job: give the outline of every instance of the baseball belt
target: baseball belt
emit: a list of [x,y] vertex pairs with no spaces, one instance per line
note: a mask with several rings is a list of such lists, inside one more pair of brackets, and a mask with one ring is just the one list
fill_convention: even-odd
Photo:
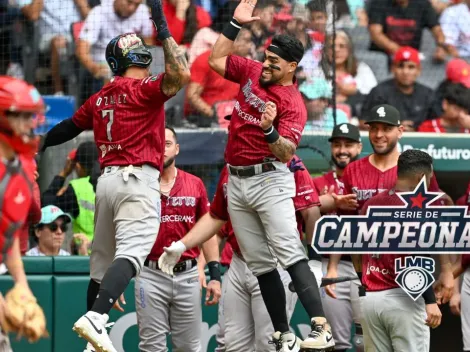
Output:
[[233,175],[237,176],[241,178],[245,178],[250,177],[267,172],[274,171],[276,170],[276,166],[273,163],[269,162],[268,163],[264,163],[255,165],[240,167],[236,167],[229,165],[228,168],[230,174]]
[[[179,273],[184,272],[193,268],[197,266],[197,260],[195,259],[189,259],[191,260],[187,260],[177,263],[175,266],[173,270],[174,273]],[[146,259],[144,263],[144,266],[154,270],[160,270],[159,266],[158,265],[158,260],[156,261]]]

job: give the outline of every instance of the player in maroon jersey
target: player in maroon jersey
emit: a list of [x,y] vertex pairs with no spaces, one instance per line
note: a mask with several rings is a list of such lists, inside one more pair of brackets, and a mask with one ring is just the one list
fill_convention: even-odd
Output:
[[[0,205],[1,214],[0,219],[0,246],[2,250],[0,254],[0,263],[4,263],[17,289],[24,291],[25,296],[29,296],[33,299],[33,294],[30,290],[24,270],[20,249],[20,236],[23,225],[27,223],[28,214],[33,202],[33,195],[32,182],[23,168],[20,159],[29,160],[33,158],[38,149],[38,140],[33,133],[35,115],[44,113],[45,107],[43,100],[36,88],[21,80],[6,76],[0,76]],[[8,336],[0,332],[0,351],[11,351]],[[3,317],[5,309],[3,297],[0,293],[0,316]]]
[[[306,340],[301,343],[301,349],[333,349],[334,342],[320,302],[320,295],[314,274],[309,270],[308,261],[296,227],[295,214],[292,198],[295,194],[295,181],[286,164],[293,158],[307,119],[306,109],[295,81],[295,71],[304,53],[304,47],[298,39],[287,35],[274,36],[272,42],[265,52],[265,59],[263,63],[232,55],[234,42],[242,26],[260,19],[252,16],[257,0],[241,0],[234,13],[232,20],[227,25],[213,47],[209,61],[211,68],[225,78],[239,84],[240,89],[230,122],[230,132],[225,152],[225,159],[230,174],[227,188],[230,214],[235,233],[248,266],[258,280],[262,294],[276,332],[281,333],[281,341],[276,351],[289,351],[289,346],[296,345],[297,337],[290,331],[285,310],[286,302],[284,288],[277,267],[276,257],[282,267],[289,272],[299,297],[310,318],[312,330]],[[185,249],[180,241],[168,251],[178,253]],[[168,257],[168,268],[174,265]]]
[[114,75],[110,83],[88,99],[70,119],[63,121],[52,129],[45,138],[43,150],[47,147],[63,143],[75,137],[85,130],[93,130],[96,144],[100,151],[99,160],[102,171],[96,190],[95,233],[90,261],[90,273],[91,279],[87,296],[88,310],[74,325],[74,330],[98,351],[115,352],[105,327],[110,309],[126,288],[132,278],[139,274],[158,234],[160,218],[160,189],[159,179],[163,164],[165,124],[164,103],[173,96],[189,81],[190,73],[184,52],[180,49],[170,34],[160,0],[153,0],[146,2],[150,7],[153,21],[158,33],[157,37],[162,44],[165,57],[165,73],[151,76],[149,69],[152,56],[142,38],[134,33],[122,34],[111,40],[106,49],[106,59]]
[[[201,179],[175,167],[175,159],[179,152],[179,147],[175,130],[166,127],[164,165],[160,184],[162,207],[159,234],[153,247],[135,284],[136,311],[139,330],[139,350],[143,352],[152,352],[166,349],[167,335],[171,333],[172,344],[176,350],[197,352],[201,350],[201,325],[202,321],[201,298],[201,286],[199,282],[198,261],[200,254],[199,246],[184,252],[175,269],[175,276],[171,277],[161,271],[158,266],[158,259],[163,252],[163,248],[182,238],[209,209],[209,203],[205,187]],[[219,250],[217,239],[214,237],[201,245],[207,259],[211,277],[207,290],[207,298],[213,294],[213,300],[207,300],[207,304],[216,304],[221,294],[220,282],[221,276],[218,266]]]
[[[398,141],[403,133],[400,114],[396,108],[385,103],[372,108],[367,123],[369,127],[369,139],[374,153],[351,163],[345,168],[342,179],[345,194],[356,193],[358,206],[356,213],[360,212],[365,202],[374,196],[394,186],[397,178],[397,166],[400,153],[398,147]],[[443,266],[446,270],[442,270],[440,278],[443,285],[443,303],[447,303],[452,295],[454,282],[451,270],[451,262],[449,256],[440,256]],[[333,255],[329,258],[327,277],[338,277],[337,268],[341,255]],[[434,175],[432,174],[429,190],[435,192],[440,190]],[[334,292],[335,284],[325,287],[325,292],[334,298],[336,297]]]
[[[360,301],[363,323],[363,327],[367,332],[374,350],[379,351],[418,351],[429,350],[430,340],[430,332],[429,327],[434,328],[440,325],[442,315],[437,304],[432,285],[421,297],[414,301],[402,290],[396,282],[395,259],[404,257],[408,255],[378,254],[372,254],[362,255],[362,283],[365,289],[365,294]],[[425,175],[427,187],[429,187],[433,172],[432,159],[428,154],[419,150],[408,150],[399,155],[397,170],[397,179],[393,187],[366,201],[361,211],[361,215],[367,214],[367,209],[371,206],[403,206],[403,202],[396,193],[413,191]]]

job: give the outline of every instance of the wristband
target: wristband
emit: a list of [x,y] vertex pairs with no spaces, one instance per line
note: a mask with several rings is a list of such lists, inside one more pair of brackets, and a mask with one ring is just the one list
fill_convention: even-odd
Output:
[[216,261],[212,261],[207,264],[208,265],[209,273],[211,281],[214,280],[221,282],[221,276],[220,267],[220,263]]
[[275,126],[272,126],[268,129],[263,131],[266,142],[270,144],[275,143],[280,137],[279,133],[278,132],[274,127]]
[[422,295],[423,298],[426,305],[436,303],[436,299],[433,287],[432,288],[432,284]]
[[238,34],[242,27],[242,26],[235,18],[231,18],[233,19],[224,27],[222,34],[230,40],[234,42],[238,35]]

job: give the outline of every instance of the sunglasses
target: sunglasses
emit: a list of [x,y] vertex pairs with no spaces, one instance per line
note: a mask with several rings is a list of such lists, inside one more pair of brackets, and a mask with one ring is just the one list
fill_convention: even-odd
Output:
[[55,223],[48,224],[43,226],[47,226],[50,230],[52,232],[56,232],[58,229],[60,226],[60,228],[62,232],[66,232],[68,228],[66,224],[64,224],[64,223],[59,226],[57,223],[53,222]]

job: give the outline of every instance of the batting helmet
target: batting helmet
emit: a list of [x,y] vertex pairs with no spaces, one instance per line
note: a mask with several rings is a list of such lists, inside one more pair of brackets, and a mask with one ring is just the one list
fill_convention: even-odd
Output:
[[145,68],[151,64],[152,60],[152,54],[148,49],[142,37],[134,33],[127,33],[118,36],[112,39],[107,46],[106,51],[106,60],[114,75],[122,75],[128,67],[135,66]]
[[[39,143],[39,137],[34,135],[33,127],[39,122],[43,120],[43,114],[45,110],[45,104],[40,94],[36,88],[22,80],[17,79],[9,76],[0,76],[0,139],[12,147],[17,154],[29,154],[34,155],[37,151]],[[30,125],[25,127],[20,131],[12,125],[12,119],[18,119],[26,117],[22,114],[31,114],[33,119]]]

